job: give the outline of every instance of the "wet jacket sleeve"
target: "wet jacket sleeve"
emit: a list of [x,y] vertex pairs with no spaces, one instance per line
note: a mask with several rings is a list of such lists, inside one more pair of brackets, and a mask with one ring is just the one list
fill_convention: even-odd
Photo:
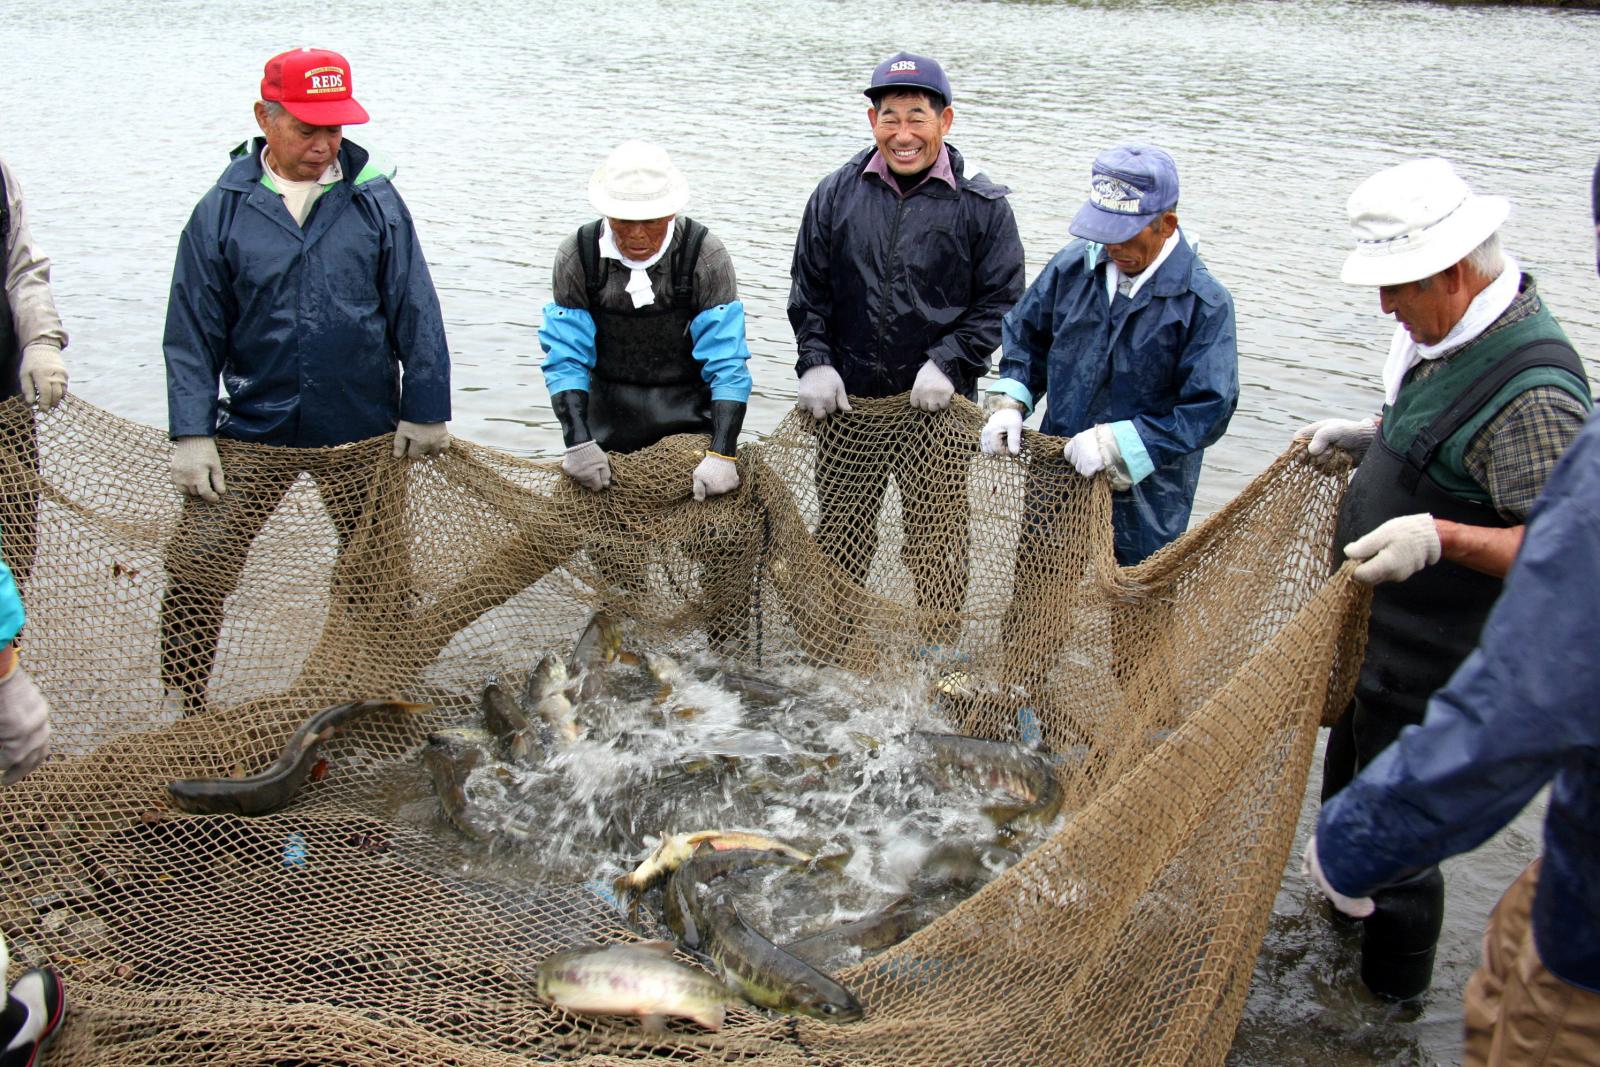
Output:
[[441,309],[409,210],[391,185],[382,201],[387,216],[379,279],[385,300],[385,313],[393,346],[402,367],[400,419],[419,424],[444,422],[450,419],[450,362]]
[[66,347],[67,337],[55,305],[49,283],[50,261],[33,243],[21,187],[5,162],[0,159],[0,174],[3,178],[9,226],[4,236],[2,262],[6,301],[9,306],[19,348],[42,342],[61,349]]
[[689,328],[693,342],[693,355],[702,365],[702,376],[711,388],[712,401],[725,400],[747,403],[753,386],[747,365],[750,354],[746,339],[744,306],[739,300],[702,310],[690,323]]
[[928,357],[954,382],[976,380],[990,371],[990,357],[1001,342],[1002,320],[1023,295],[1024,265],[1022,247],[1012,209],[1004,196],[985,201],[988,216],[972,252],[972,294],[970,302],[951,328],[928,352]]
[[791,290],[788,305],[788,316],[796,338],[798,353],[796,372],[798,376],[813,367],[825,364],[834,365],[835,359],[829,336],[829,324],[833,315],[833,300],[831,270],[831,193],[834,182],[826,179],[813,193],[806,207],[797,237],[791,272]]
[[215,436],[218,411],[218,384],[232,326],[237,319],[237,308],[221,248],[225,227],[226,201],[215,188],[197,206],[180,236],[169,297],[163,340],[169,404],[169,436]]
[[567,307],[551,301],[543,308],[543,321],[538,332],[539,342],[546,356],[541,366],[548,392],[552,396],[567,390],[589,390],[591,372],[597,359],[596,329],[593,317],[587,309]]
[[0,560],[0,644],[8,643],[16,637],[25,621],[25,613],[22,601],[11,571],[4,562]]
[[1590,598],[1571,591],[1600,588],[1600,424],[1594,418],[1559,465],[1530,521],[1526,538],[1474,652],[1430,702],[1423,725],[1410,728],[1322,809],[1317,832],[1319,858],[1332,885],[1346,895],[1363,896],[1414,870],[1476,847],[1514,818],[1543,785],[1579,758],[1600,748],[1600,717],[1594,714],[1595,693],[1600,691],[1600,623]]
[[1196,295],[1197,308],[1188,339],[1174,370],[1174,393],[1171,408],[1144,413],[1130,420],[1151,466],[1159,468],[1212,444],[1222,436],[1237,405],[1239,391],[1234,310],[1230,296],[1220,291],[1213,304],[1206,296]]
[[1046,396],[1049,352],[1053,341],[1053,319],[1057,302],[1056,289],[1061,277],[1059,256],[1044,268],[1013,308],[1004,316],[1002,324],[1002,352],[996,380],[989,390],[1001,392],[1024,404],[1030,414],[1039,397]]

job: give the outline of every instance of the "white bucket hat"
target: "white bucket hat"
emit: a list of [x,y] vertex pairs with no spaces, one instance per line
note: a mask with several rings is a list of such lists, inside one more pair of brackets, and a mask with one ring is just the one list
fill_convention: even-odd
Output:
[[593,174],[588,191],[591,204],[604,216],[624,220],[653,220],[676,214],[688,203],[687,181],[671,162],[665,150],[648,142],[633,140],[619,145]]
[[1498,229],[1510,213],[1510,201],[1500,196],[1476,196],[1445,159],[1432,158],[1409,161],[1379,172],[1362,182],[1350,197],[1347,209],[1357,248],[1346,258],[1341,276],[1344,283],[1367,286],[1397,285],[1426,278],[1459,262]]

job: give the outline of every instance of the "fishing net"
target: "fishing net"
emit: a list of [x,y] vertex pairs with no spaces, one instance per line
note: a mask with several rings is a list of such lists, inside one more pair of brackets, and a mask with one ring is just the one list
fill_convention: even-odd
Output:
[[[688,477],[705,439],[679,436],[614,461],[615,484],[599,495],[574,487],[557,468],[460,440],[435,461],[392,460],[389,439],[305,452],[221,443],[229,489],[221,505],[182,504],[168,482],[166,436],[72,399],[35,421],[13,400],[0,421],[0,524],[29,609],[20,654],[53,703],[54,756],[0,799],[0,924],[19,968],[47,963],[64,973],[71,1012],[48,1057],[51,1064],[744,1063],[815,1065],[1221,1063],[1230,1044],[1291,842],[1318,723],[1343,702],[1359,652],[1366,603],[1357,585],[1328,571],[1333,520],[1347,478],[1315,469],[1293,448],[1222,509],[1140,567],[1113,565],[1108,486],[1078,478],[1060,458],[1060,440],[1029,434],[1021,461],[977,454],[982,415],[969,403],[930,417],[897,400],[867,401],[819,426],[797,415],[740,454],[741,488],[726,498],[694,503]],[[867,1006],[866,1019],[841,1026],[736,1006],[719,1033],[681,1021],[653,1034],[628,1021],[557,1012],[534,995],[537,962],[571,944],[635,938],[621,914],[582,883],[529,885],[469,868],[441,825],[398,816],[389,789],[397,768],[414,765],[428,731],[470,715],[486,676],[528,668],[547,649],[568,648],[597,607],[629,622],[638,641],[696,638],[752,669],[779,664],[834,672],[869,701],[890,686],[930,687],[954,663],[962,679],[939,694],[967,734],[1009,740],[1039,729],[1044,750],[1062,754],[1065,824],[1002,876],[906,941],[839,974]],[[174,779],[249,775],[273,763],[293,730],[324,705],[392,693],[434,708],[369,716],[326,744],[327,771],[275,815],[187,815],[172,809],[164,786]]]

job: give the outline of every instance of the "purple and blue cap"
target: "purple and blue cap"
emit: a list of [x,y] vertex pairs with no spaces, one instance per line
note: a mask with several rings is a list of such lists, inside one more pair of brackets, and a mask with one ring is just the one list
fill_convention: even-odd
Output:
[[1071,235],[1103,244],[1114,244],[1127,241],[1162,214],[1175,208],[1180,197],[1176,163],[1165,150],[1153,146],[1132,144],[1114,147],[1097,156],[1092,166],[1090,195],[1068,226]]
[[863,90],[864,94],[875,101],[878,94],[899,89],[923,89],[939,94],[947,107],[953,102],[949,82],[939,63],[931,58],[902,51],[885,60],[874,69],[869,87]]

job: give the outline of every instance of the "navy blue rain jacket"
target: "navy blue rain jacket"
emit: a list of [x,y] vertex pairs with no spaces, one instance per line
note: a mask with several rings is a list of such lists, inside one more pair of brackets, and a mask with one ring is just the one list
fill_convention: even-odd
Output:
[[1544,826],[1544,857],[1533,910],[1534,941],[1545,968],[1569,983],[1600,993],[1600,654],[1600,616],[1594,608],[1594,591],[1600,588],[1600,418],[1594,415],[1559,463],[1531,513],[1524,542],[1475,650],[1430,702],[1422,726],[1412,726],[1321,809],[1316,846],[1324,873],[1337,891],[1359,897],[1452,855],[1475,848],[1509,822],[1547,782],[1552,788]]
[[[262,184],[261,138],[230,164],[196,207],[180,238],[162,343],[167,364],[170,436],[213,435],[288,446],[336,445],[394,431],[398,418],[417,423],[442,423],[450,418],[449,360],[440,308],[409,212],[388,176],[369,166],[368,153],[346,139],[340,149],[343,178],[319,196],[302,230],[276,193]],[[228,395],[218,401],[219,375]]]
[[[1231,297],[1179,232],[1179,244],[1147,282],[1113,314],[1106,290],[1104,248],[1082,240],[1072,241],[1049,262],[1004,321],[1004,345],[998,376],[1024,385],[1030,403],[1049,397],[1041,430],[1066,438],[1098,424],[1131,422],[1154,470],[1127,491],[1113,494],[1113,522],[1118,562],[1135,564],[1180,535],[1188,525],[1205,449],[1223,436],[1237,404],[1239,391],[1234,307]],[[1129,463],[1137,478],[1139,464]]]
[[850,395],[881,398],[909,390],[923,362],[931,359],[963,395],[973,398],[1000,339],[1000,320],[1023,292],[1023,250],[1005,188],[980,175],[965,178],[960,154],[948,149],[959,191],[931,176],[904,199],[876,174],[862,174],[876,147],[864,150],[818,185],[807,205],[796,241],[788,313],[798,344],[797,374],[830,363],[840,374]]

